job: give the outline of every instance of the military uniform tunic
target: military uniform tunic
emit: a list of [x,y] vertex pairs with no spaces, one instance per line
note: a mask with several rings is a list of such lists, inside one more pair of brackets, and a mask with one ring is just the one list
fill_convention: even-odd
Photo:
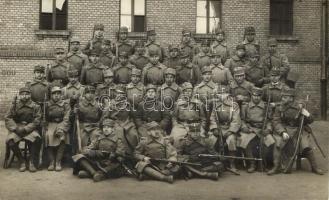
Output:
[[244,65],[248,64],[248,60],[244,57],[245,58],[240,58],[236,55],[235,55],[230,58],[231,59],[226,60],[225,65],[225,67],[229,69],[233,76],[234,69],[237,67],[242,67],[242,65]]
[[199,68],[201,71],[204,66],[209,66],[211,64],[211,60],[209,55],[202,52],[201,52],[193,58],[193,64],[194,64],[199,67]]
[[143,70],[143,69],[149,62],[149,58],[143,55],[142,56],[134,54],[134,55],[131,56],[129,60],[130,60],[130,63],[134,65],[137,68],[141,70]]
[[104,70],[107,68],[100,62],[96,64],[91,64],[91,63],[83,68],[82,71],[80,80],[81,84],[86,85],[91,85],[93,86],[104,82]]
[[44,102],[45,96],[46,95],[49,100],[50,93],[49,95],[49,86],[47,81],[45,80],[38,80],[34,79],[29,85],[29,86],[31,93],[31,100],[36,103],[41,104]]
[[177,68],[180,64],[180,58],[178,56],[175,58],[171,58],[171,57],[166,59],[163,64],[167,67],[170,68],[177,69]]
[[243,97],[243,99],[239,100],[236,101],[241,105],[242,102],[249,102],[251,98],[251,91],[254,86],[253,84],[248,81],[244,80],[241,84],[239,84],[235,81],[231,81],[229,86],[230,88],[231,93],[234,98],[237,98],[238,94],[239,95]]
[[216,52],[216,53],[220,54],[222,63],[224,64],[226,61],[226,60],[230,58],[230,55],[229,50],[227,46],[226,42],[223,41],[223,42],[214,41],[211,45],[210,47],[212,52]]
[[261,65],[269,71],[273,70],[274,69],[280,70],[281,78],[283,78],[285,80],[287,76],[290,69],[288,58],[286,55],[278,53],[276,53],[273,55],[267,54],[263,56],[260,63],[261,63]]
[[161,86],[164,82],[164,73],[167,67],[160,63],[159,62],[156,66],[150,63],[146,65],[147,66],[143,69],[142,76],[142,83],[143,81],[144,85],[151,84],[158,86]]
[[263,89],[263,100],[267,102],[268,100],[268,98],[270,98],[270,102],[272,102],[276,103],[281,101],[281,93],[284,88],[288,88],[288,86],[282,82],[278,82],[277,84],[273,84],[271,83],[264,85],[262,89]]
[[224,85],[228,85],[233,79],[231,72],[226,68],[222,65],[221,64],[216,66],[212,64],[211,63],[210,67],[212,71],[212,81],[218,84]]
[[84,49],[83,48],[83,53],[84,53],[89,56],[91,52],[91,51],[95,51],[98,55],[99,54],[102,52],[102,45],[104,41],[104,38],[93,38],[92,40],[88,41],[88,42]]
[[111,68],[115,66],[117,62],[117,60],[116,56],[113,55],[112,52],[102,52],[100,55],[100,63],[101,63],[108,68]]
[[47,79],[48,77],[48,82],[52,83],[52,86],[57,86],[61,87],[65,86],[69,82],[67,73],[70,68],[70,64],[68,62],[64,62],[58,63],[60,62],[54,62],[48,71]]
[[121,52],[125,52],[130,56],[134,54],[134,46],[133,42],[128,39],[124,40],[120,40],[116,42],[118,43],[115,44],[116,51],[115,51],[117,56],[119,56]]
[[140,82],[135,85],[133,83],[129,83],[126,88],[127,98],[129,102],[133,107],[133,108],[137,109],[137,107],[142,100],[143,100],[144,94],[144,85]]
[[164,83],[158,90],[159,95],[158,96],[162,101],[166,107],[168,109],[172,110],[174,104],[182,92],[180,87],[175,83],[171,83],[173,84],[170,86],[168,84]]
[[247,66],[245,70],[246,80],[254,84],[254,85],[258,87],[262,87],[264,83],[268,83],[269,81],[269,71],[265,68],[258,64],[256,65],[251,65],[251,64]]
[[194,86],[200,82],[201,78],[201,73],[199,68],[191,63],[186,64],[188,65],[183,66],[181,65],[177,67],[176,72],[177,73],[176,78],[176,83],[179,85],[183,84],[185,82],[189,82]]
[[156,42],[152,42],[148,41],[145,45],[146,51],[146,55],[150,56],[149,55],[149,52],[157,52],[157,54],[159,57],[159,61],[162,63],[165,58],[164,49]]
[[81,51],[73,52],[75,51],[70,51],[67,55],[67,61],[71,64],[69,70],[77,70],[79,75],[80,76],[83,66],[85,66],[89,64],[89,60],[87,55],[83,54]]
[[119,63],[113,68],[114,76],[114,83],[119,84],[126,84],[130,83],[131,79],[131,74],[133,66],[129,62],[128,64],[124,66],[120,63]]
[[259,42],[255,40],[251,42],[250,42],[246,39],[241,43],[245,46],[246,52],[246,57],[248,57],[248,58],[260,53],[260,46]]
[[190,60],[192,61],[194,56],[197,55],[198,51],[198,49],[196,45],[191,42],[190,42],[186,44],[182,43],[180,43],[180,46],[179,44],[181,54],[186,54],[190,55]]

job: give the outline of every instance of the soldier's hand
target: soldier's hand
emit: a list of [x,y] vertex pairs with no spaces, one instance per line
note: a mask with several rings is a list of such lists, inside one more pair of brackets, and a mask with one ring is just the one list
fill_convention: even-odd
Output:
[[152,158],[149,157],[144,157],[143,161],[149,164],[151,163],[150,159]]
[[289,135],[285,132],[283,132],[282,135],[284,141],[288,140],[289,139]]
[[301,114],[305,116],[305,117],[309,117],[310,115],[310,114],[307,110],[303,108],[301,112]]
[[17,127],[15,132],[18,136],[23,137],[24,137],[25,133],[26,135],[26,129],[25,131],[24,127]]
[[59,138],[63,137],[64,136],[64,132],[61,130],[59,130],[55,132],[55,136]]
[[219,132],[218,129],[213,129],[212,132],[214,136],[218,137],[219,136]]
[[167,169],[169,169],[173,167],[173,164],[170,162],[168,162],[166,166]]
[[275,107],[276,105],[276,103],[272,102],[271,104],[270,102],[270,107]]

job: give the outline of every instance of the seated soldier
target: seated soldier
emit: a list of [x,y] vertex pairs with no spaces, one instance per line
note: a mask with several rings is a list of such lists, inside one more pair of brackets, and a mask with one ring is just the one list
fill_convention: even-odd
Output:
[[56,86],[51,89],[51,99],[46,105],[46,117],[47,127],[45,137],[45,146],[47,149],[48,156],[50,163],[47,171],[54,171],[52,170],[60,171],[62,170],[61,163],[63,156],[65,148],[65,144],[69,144],[69,136],[68,131],[70,127],[69,116],[70,118],[70,104],[66,101],[62,100],[62,92],[60,87]]
[[23,140],[27,143],[30,151],[29,170],[31,172],[36,172],[37,170],[34,165],[34,161],[38,156],[38,147],[40,140],[40,136],[37,130],[40,123],[41,117],[41,111],[40,106],[35,103],[31,100],[31,92],[29,88],[25,87],[19,90],[19,101],[16,97],[9,111],[5,117],[5,125],[9,132],[9,133],[6,139],[7,144],[14,154],[18,159],[20,166],[19,171],[23,173],[26,169],[26,163],[27,161],[23,159],[22,154],[19,148],[19,142]]
[[[315,158],[314,153],[310,144],[310,129],[307,125],[313,123],[313,118],[311,114],[305,109],[303,104],[296,101],[295,96],[295,89],[286,88],[282,91],[281,98],[281,103],[275,109],[273,117],[273,127],[274,131],[273,135],[275,140],[275,145],[273,151],[273,160],[274,166],[272,170],[268,171],[267,175],[272,175],[280,172],[281,164],[282,159],[281,158],[283,153],[288,153],[283,151],[290,148],[292,144],[294,149],[296,148],[297,138],[298,138],[296,134],[299,134],[299,128],[301,121],[301,117],[304,116],[304,124],[303,129],[301,133],[301,138],[299,147],[299,155],[307,158],[311,166],[312,172],[316,174],[323,175],[323,171],[318,168]],[[292,168],[287,166],[286,172],[290,173]]]
[[103,180],[109,177],[114,178],[122,176],[124,172],[121,166],[121,162],[123,161],[124,149],[121,138],[117,136],[116,131],[114,128],[114,121],[110,119],[105,119],[102,124],[102,134],[95,140],[89,145],[84,148],[81,154],[78,154],[72,157],[75,163],[74,168],[73,174],[77,175],[80,178],[93,178],[94,182],[98,182]]
[[[269,151],[269,147],[275,142],[272,135],[271,136],[272,128],[271,124],[268,118],[270,117],[270,110],[267,106],[265,102],[261,100],[262,93],[262,89],[256,87],[252,89],[252,94],[251,101],[242,105],[241,111],[242,127],[241,125],[240,135],[237,140],[237,146],[243,149],[245,153],[248,158],[254,158],[253,152],[256,152],[257,147],[262,148],[261,158],[265,159]],[[249,173],[254,172],[256,168],[255,161],[250,161],[249,167],[247,171]]]
[[269,74],[270,74],[267,68],[264,68],[264,66],[260,65],[259,60],[259,55],[256,51],[256,53],[250,55],[249,58],[250,62],[249,63],[246,67],[245,72],[246,76],[246,80],[252,83],[256,86],[258,87],[262,87],[264,84],[269,82]]
[[69,81],[68,80],[67,71],[71,68],[70,63],[66,60],[66,56],[64,48],[56,48],[55,51],[55,60],[51,65],[51,66],[47,71],[47,76],[46,74],[47,80],[52,86],[57,86],[62,87],[66,86]]
[[234,80],[230,82],[230,89],[231,93],[235,100],[240,106],[241,108],[242,103],[247,102],[249,102],[251,97],[251,91],[254,86],[252,83],[246,80],[245,79],[245,69],[242,67],[236,67],[234,70]]
[[[139,180],[143,179],[143,175],[146,175],[155,179],[169,183],[173,183],[174,179],[174,174],[178,173],[179,167],[172,164],[170,161],[177,161],[177,153],[175,148],[170,144],[169,139],[164,138],[163,135],[164,134],[162,128],[156,122],[148,123],[147,132],[148,137],[142,137],[135,151],[134,157],[139,161],[136,166],[137,171],[140,175],[139,176]],[[164,162],[153,160],[154,159],[165,159],[169,162]]]

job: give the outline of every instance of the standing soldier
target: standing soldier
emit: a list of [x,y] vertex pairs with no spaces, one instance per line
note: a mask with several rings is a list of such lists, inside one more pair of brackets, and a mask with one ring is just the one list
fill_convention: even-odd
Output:
[[140,69],[134,68],[132,70],[131,78],[131,82],[127,85],[126,90],[128,102],[132,105],[133,109],[137,109],[138,104],[143,100],[144,93],[145,91],[143,83],[141,81],[141,75],[142,73]]
[[69,119],[70,113],[70,104],[66,101],[62,100],[62,91],[60,87],[56,86],[51,89],[51,100],[47,104],[46,108],[46,112],[47,130],[45,134],[45,145],[47,148],[48,157],[50,161],[50,163],[48,167],[48,171],[54,171],[52,170],[61,171],[62,169],[61,163],[65,148],[65,144],[69,144],[69,133],[68,133],[70,125]]
[[91,51],[89,57],[90,63],[82,69],[82,71],[80,79],[81,84],[86,85],[90,85],[95,86],[100,83],[103,83],[104,81],[104,71],[106,68],[99,60],[99,54],[95,51]]
[[[313,118],[311,114],[305,109],[303,103],[298,103],[295,98],[295,89],[287,88],[282,91],[282,95],[281,104],[276,107],[273,118],[273,122],[275,145],[273,151],[273,161],[274,165],[272,170],[268,171],[268,175],[278,174],[281,166],[281,156],[285,147],[293,144],[297,144],[297,135],[301,133],[299,146],[295,146],[292,148],[299,148],[299,156],[303,156],[307,158],[311,166],[312,172],[316,174],[323,175],[323,171],[318,168],[312,148],[310,145],[310,135],[312,130],[307,130],[305,127],[313,122]],[[304,123],[302,127],[303,130],[299,130],[300,125],[302,116],[304,116]],[[291,172],[291,168],[286,170],[289,174]]]
[[80,127],[76,127],[81,130],[81,146],[82,148],[88,145],[99,137],[101,131],[99,127],[99,123],[102,118],[103,114],[103,112],[101,108],[98,104],[95,97],[95,87],[91,86],[86,86],[85,89],[84,96],[83,96],[79,99],[79,103],[77,105],[74,109],[74,112],[78,118],[80,125]]
[[214,50],[211,54],[211,63],[210,67],[212,71],[212,78],[213,82],[214,82],[221,85],[228,85],[233,79],[232,75],[229,69],[224,67],[222,63],[221,55],[219,52],[215,51]]
[[221,59],[221,63],[223,64],[227,61],[226,60],[230,58],[230,55],[229,50],[226,43],[225,38],[225,33],[223,29],[216,29],[215,32],[216,36],[214,41],[211,45],[210,47],[212,52],[216,52],[220,55]]
[[119,56],[119,60],[118,64],[114,66],[113,70],[114,74],[114,83],[116,84],[120,84],[127,85],[131,80],[131,75],[132,69],[135,67],[130,63],[129,62],[128,53],[123,51],[121,51]]
[[281,100],[281,95],[282,91],[284,88],[288,88],[288,86],[280,80],[281,74],[280,76],[280,71],[277,69],[273,69],[270,73],[270,83],[266,84],[262,87],[263,91],[263,100],[267,102],[268,101],[275,103],[279,103]]
[[108,69],[104,71],[104,83],[98,84],[96,90],[96,97],[99,98],[102,96],[106,96],[111,100],[115,98],[115,88],[116,86],[113,81],[114,79],[114,75],[111,69]]
[[163,62],[165,63],[163,63],[166,67],[176,69],[180,64],[179,50],[179,46],[175,45],[171,45],[168,47],[169,57]]
[[146,86],[145,91],[145,95],[143,101],[138,105],[137,110],[134,115],[135,119],[135,123],[138,129],[140,136],[146,137],[147,135],[147,128],[148,124],[156,122],[162,128],[164,133],[167,130],[171,119],[170,114],[164,107],[161,101],[158,100],[157,93],[156,94],[157,87],[153,85],[150,84]]
[[150,58],[146,57],[145,52],[144,41],[140,40],[137,40],[135,44],[135,54],[131,56],[129,60],[131,64],[132,64],[137,68],[141,70],[149,63],[149,59]]
[[98,182],[103,180],[109,177],[113,178],[115,177],[117,178],[123,176],[124,169],[123,169],[121,164],[124,159],[121,156],[125,153],[121,138],[117,136],[117,131],[114,127],[114,121],[110,119],[105,119],[102,123],[102,132],[100,136],[83,150],[83,152],[72,157],[75,163],[74,170],[74,174],[81,178],[92,178],[94,182]]
[[115,65],[117,61],[117,57],[114,55],[113,54],[111,50],[112,49],[111,42],[110,40],[106,39],[104,39],[104,41],[102,45],[102,51],[100,55],[100,62],[105,66],[108,68],[112,69],[114,65]]
[[65,57],[65,52],[64,48],[56,48],[55,51],[55,60],[53,64],[51,64],[51,66],[47,73],[46,78],[47,76],[47,81],[51,83],[52,86],[56,86],[63,87],[67,85],[68,81],[67,72],[71,67],[70,68],[70,63],[65,60],[66,56]]
[[102,51],[102,45],[104,38],[104,25],[102,24],[95,24],[94,26],[93,35],[92,39],[89,41],[88,42],[83,51],[85,54],[89,56],[92,51],[93,51],[97,52],[98,56]]
[[72,37],[70,41],[70,50],[67,55],[66,57],[68,62],[72,65],[69,66],[72,67],[68,70],[77,70],[79,75],[80,76],[83,66],[87,65],[89,63],[88,56],[81,52],[80,47],[80,39],[77,37]]
[[159,55],[155,49],[150,49],[148,52],[150,61],[143,70],[142,75],[142,81],[144,84],[145,85],[152,84],[157,86],[161,86],[164,82],[164,74],[165,70],[167,67],[161,63],[159,61]]
[[[228,89],[224,87],[218,87],[217,92],[218,97],[218,101],[214,105],[213,109],[211,113],[209,130],[222,141],[224,146],[227,147],[228,153],[231,156],[235,156],[237,148],[236,139],[239,129],[240,131],[241,123],[240,112],[239,105],[235,102],[233,98],[229,93]],[[238,174],[235,164],[234,159],[229,159],[230,170],[236,174]]]
[[186,82],[189,82],[194,86],[200,82],[201,78],[201,73],[199,67],[193,64],[190,59],[189,54],[183,53],[180,56],[180,64],[176,69],[177,74],[176,81],[178,85],[180,85]]
[[144,175],[151,177],[157,180],[164,181],[169,183],[173,183],[174,179],[173,175],[179,170],[170,162],[167,163],[163,162],[154,161],[151,159],[166,159],[170,161],[177,161],[177,153],[175,148],[170,144],[169,140],[163,137],[163,131],[157,123],[150,123],[147,128],[147,137],[142,137],[135,151],[135,158],[139,161],[136,166],[137,172],[140,174],[139,179],[142,180]]
[[254,27],[250,26],[251,27],[245,27],[244,36],[244,41],[243,39],[242,43],[245,47],[246,53],[246,57],[249,58],[255,55],[256,54],[260,55],[260,46],[259,42],[255,40],[255,38],[256,32]]
[[38,65],[34,67],[34,78],[32,82],[27,82],[26,85],[27,86],[30,88],[31,98],[32,101],[38,103],[36,104],[42,105],[44,101],[45,96],[46,94],[48,98],[49,96],[49,87],[48,83],[45,79],[45,67],[40,65]]
[[78,98],[83,95],[84,90],[84,86],[79,82],[79,75],[77,70],[70,70],[69,72],[68,70],[68,75],[69,83],[62,89],[63,91],[63,99],[69,99],[70,101],[71,108],[72,110]]
[[192,38],[192,34],[191,31],[187,30],[183,30],[182,33],[182,37],[180,45],[180,50],[181,54],[188,55],[189,55],[190,61],[192,61],[194,56],[198,53],[198,48],[196,46],[195,42]]
[[230,82],[230,90],[233,97],[237,103],[241,106],[243,102],[249,102],[251,98],[251,92],[254,85],[248,81],[245,80],[245,69],[242,67],[238,67],[234,69],[234,80]]
[[268,83],[269,81],[269,73],[268,69],[263,67],[259,62],[259,55],[256,51],[256,53],[249,55],[249,61],[250,61],[249,65],[246,66],[245,72],[246,76],[246,80],[252,83],[256,86],[258,87],[262,87],[264,83]]
[[244,45],[240,44],[236,46],[236,50],[235,55],[234,55],[229,59],[225,62],[225,67],[229,69],[233,75],[233,73],[235,68],[240,67],[244,65],[248,64],[248,61],[245,55],[245,50],[246,50]]
[[187,135],[191,129],[196,129],[204,135],[206,128],[206,118],[205,111],[202,104],[198,99],[192,98],[193,92],[193,87],[191,83],[185,82],[182,86],[182,94],[175,105],[173,115],[172,121],[173,127],[170,135],[173,139],[175,143],[173,143],[176,148],[179,148],[179,141]]
[[152,29],[147,31],[147,42],[145,46],[146,46],[146,51],[148,56],[151,57],[151,53],[153,56],[154,54],[158,55],[159,59],[159,63],[160,62],[162,63],[165,58],[164,50],[160,45],[160,44],[156,42],[156,33],[154,29]]
[[28,145],[30,154],[29,167],[29,172],[36,172],[37,169],[35,168],[34,161],[38,156],[38,143],[40,143],[40,136],[37,129],[41,121],[41,111],[40,106],[35,103],[31,100],[31,92],[29,88],[25,87],[19,90],[19,100],[15,99],[12,106],[8,112],[5,117],[5,125],[9,132],[9,133],[6,139],[6,143],[13,152],[18,159],[20,166],[19,171],[23,173],[26,169],[26,161],[23,159],[21,151],[19,147],[19,141],[25,141]]
[[129,57],[134,54],[134,46],[133,42],[128,39],[128,28],[124,26],[122,28],[121,26],[118,32],[118,40],[115,45],[115,52],[117,57],[119,56],[121,52],[126,52]]
[[290,69],[288,58],[287,56],[278,52],[277,47],[277,40],[274,38],[270,38],[268,41],[268,53],[263,56],[261,60],[261,65],[269,71],[274,70],[272,69],[277,69],[279,70],[281,75],[281,79],[285,82]]
[[[261,156],[262,159],[266,159],[267,155],[269,151],[269,147],[274,143],[274,139],[271,133],[272,131],[272,127],[270,121],[266,118],[269,118],[270,114],[267,110],[267,106],[265,102],[261,100],[262,94],[262,89],[256,87],[252,89],[252,97],[250,102],[242,105],[241,112],[242,124],[240,132],[240,137],[238,137],[238,144],[237,146],[245,150],[246,156],[250,158],[254,158],[253,152],[255,152],[258,146],[262,145],[262,149]],[[249,173],[253,173],[256,168],[255,161],[250,161],[249,167],[247,171]]]
[[193,60],[193,64],[194,64],[199,67],[199,68],[201,71],[204,66],[209,66],[211,64],[210,55],[209,41],[206,39],[204,40],[202,40],[201,47],[201,51],[195,56],[194,56]]

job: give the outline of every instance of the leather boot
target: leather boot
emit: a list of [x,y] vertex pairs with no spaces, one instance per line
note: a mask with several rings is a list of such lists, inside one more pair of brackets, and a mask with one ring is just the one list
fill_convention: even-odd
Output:
[[[234,174],[239,175],[239,173],[237,169],[235,164],[235,160],[233,159],[229,159],[230,168],[230,172],[231,170]],[[235,156],[236,154],[236,152],[234,151],[229,151],[229,156]]]
[[87,160],[83,159],[82,158],[79,162],[79,164],[81,167],[83,169],[87,172],[92,176],[94,176],[95,173],[96,175],[96,171],[93,167]]
[[13,141],[11,142],[8,143],[8,144],[11,150],[13,151],[15,157],[16,156],[18,160],[20,166],[19,171],[22,172],[26,171],[26,161],[23,159],[21,151],[19,148],[18,143],[14,143]]
[[91,178],[91,176],[88,172],[84,170],[80,170],[78,173],[78,177],[81,178]]
[[249,165],[250,163],[250,165],[248,169],[247,170],[248,173],[252,173],[255,172],[256,168],[255,165],[255,161],[250,161]]
[[[246,149],[246,156],[250,158],[254,158],[252,151],[252,147],[254,147],[250,144],[249,144]],[[249,168],[247,170],[248,173],[252,173],[254,172],[256,168],[255,165],[255,161],[250,161],[249,164]]]
[[143,173],[147,174],[146,175],[156,179],[157,180],[164,181],[169,183],[173,183],[173,176],[171,175],[164,175],[156,170],[150,167],[145,167]]
[[280,172],[279,171],[279,170],[281,162],[281,153],[279,148],[275,147],[274,146],[273,153],[273,167],[269,172],[268,170],[267,175],[273,175]]
[[307,158],[310,163],[312,170],[312,172],[319,175],[323,175],[325,173],[320,169],[318,168],[314,154],[313,150],[309,150],[309,151],[305,153],[305,157]]
[[47,150],[47,152],[50,163],[48,167],[48,171],[53,171],[55,167],[55,163],[54,156],[53,148],[52,147],[48,147]]
[[36,141],[32,143],[31,142],[29,146],[30,148],[30,156],[29,167],[29,171],[34,173],[35,172],[37,171],[36,166],[35,168],[34,162],[38,156],[38,149],[37,145],[38,145],[37,141]]
[[95,182],[99,182],[106,179],[106,175],[102,172],[98,171],[93,175],[93,181]]
[[64,153],[65,148],[65,144],[63,143],[61,143],[58,148],[57,150],[56,159],[56,165],[55,170],[57,171],[61,171],[62,169],[61,163]]
[[218,173],[216,172],[207,172],[201,171],[190,166],[186,166],[187,170],[190,171],[195,174],[199,176],[204,178],[208,178],[214,180],[218,180]]

